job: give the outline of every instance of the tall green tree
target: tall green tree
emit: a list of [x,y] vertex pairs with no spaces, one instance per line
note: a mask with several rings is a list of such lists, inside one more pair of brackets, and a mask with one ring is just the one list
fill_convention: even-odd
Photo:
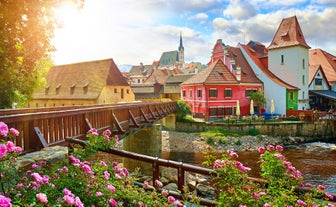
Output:
[[54,51],[51,41],[54,36],[54,30],[62,25],[56,18],[56,8],[66,1],[70,1],[78,6],[82,6],[84,0],[1,0],[0,3],[0,108],[7,108],[11,107],[13,102],[19,102],[19,105],[23,105],[31,96],[35,88],[38,87],[46,69],[51,66],[50,53]]

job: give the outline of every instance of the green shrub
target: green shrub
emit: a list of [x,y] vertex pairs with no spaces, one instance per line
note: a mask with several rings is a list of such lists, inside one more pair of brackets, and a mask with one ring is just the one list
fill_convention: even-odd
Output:
[[206,143],[209,145],[214,145],[215,141],[214,137],[210,135],[209,135],[205,137],[206,139]]
[[229,140],[227,137],[226,137],[221,136],[217,138],[217,141],[219,145],[227,145]]
[[260,133],[257,129],[253,128],[251,128],[250,130],[249,128],[248,135],[255,136],[260,134]]

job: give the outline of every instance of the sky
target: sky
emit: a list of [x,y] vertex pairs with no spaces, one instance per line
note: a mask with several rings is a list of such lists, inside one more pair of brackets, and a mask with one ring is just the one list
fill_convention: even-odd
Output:
[[313,49],[320,48],[336,56],[336,0],[231,0],[89,0],[85,0],[85,6],[79,11],[71,7],[64,7],[58,10],[58,15],[64,27],[55,31],[55,37],[53,41],[56,51],[52,56],[55,64],[57,65],[112,58],[117,65],[130,65],[149,64],[160,59],[162,52],[178,50],[180,34],[182,34],[185,57],[185,62],[199,62],[206,64],[210,59],[212,50],[217,39],[221,39],[225,45],[236,46],[240,43],[246,44],[251,40],[257,41],[269,46],[275,33],[283,18],[296,15],[308,45]]

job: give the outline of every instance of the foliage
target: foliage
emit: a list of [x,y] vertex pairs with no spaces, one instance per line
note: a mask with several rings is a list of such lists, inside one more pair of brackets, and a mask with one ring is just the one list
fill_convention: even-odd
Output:
[[186,102],[182,100],[178,100],[177,103],[178,107],[177,118],[178,121],[184,121],[187,116],[188,115],[192,114],[191,108],[188,106]]
[[[309,183],[303,184],[303,179],[300,171],[296,170],[292,165],[281,153],[283,149],[281,146],[277,146],[269,145],[265,150],[264,146],[259,148],[260,156],[259,160],[262,180],[258,182],[252,182],[248,177],[248,172],[252,169],[245,166],[240,162],[236,160],[238,158],[238,154],[232,151],[222,154],[222,158],[217,158],[214,154],[211,147],[208,147],[208,150],[205,154],[206,161],[203,164],[210,166],[215,172],[212,177],[219,194],[219,206],[237,206],[241,207],[248,206],[264,207],[279,206],[336,206],[328,200],[333,200],[333,195],[324,192],[325,187],[320,185],[315,188]],[[310,188],[299,193],[298,189],[304,187]]]
[[253,100],[254,104],[256,104],[257,105],[259,110],[259,114],[260,114],[260,110],[265,106],[266,102],[266,98],[264,96],[264,92],[265,91],[259,90],[255,92],[253,92],[250,94],[250,98]]
[[[55,16],[55,8],[67,0],[50,0],[46,1],[28,0],[12,0],[10,1],[1,1],[0,6],[0,35],[1,36],[0,45],[0,108],[7,108],[12,107],[12,102],[18,102],[18,106],[22,106],[31,96],[34,89],[40,85],[45,71],[50,67],[50,54],[54,49],[50,43],[54,35],[54,29],[60,25]],[[82,0],[71,0],[80,7],[83,4]]]
[[[127,206],[166,206],[171,205],[178,206],[182,206],[181,202],[169,195],[168,191],[162,190],[162,193],[158,193],[157,188],[161,190],[162,184],[158,179],[152,183],[155,187],[149,186],[149,182],[144,182],[142,186],[134,185],[135,178],[129,175],[128,170],[115,162],[111,163],[107,163],[103,160],[99,162],[91,163],[87,161],[83,161],[74,156],[70,156],[68,161],[65,160],[58,163],[48,164],[43,161],[33,164],[31,169],[25,172],[18,172],[16,167],[17,155],[21,152],[21,148],[14,146],[13,142],[9,141],[5,144],[0,144],[0,170],[1,174],[0,179],[0,206],[7,207],[27,207],[33,206],[37,207],[48,206],[56,207],[67,206]],[[104,149],[111,147],[116,143],[116,137],[110,137],[110,132],[106,131],[100,136],[95,129],[91,129],[88,134],[90,152],[84,155],[90,155],[94,151],[101,149],[100,146]],[[6,139],[13,138],[20,133],[14,129],[9,129],[5,123],[0,122],[0,138]]]
[[255,128],[250,128],[248,132],[248,135],[255,136],[259,135],[261,133]]

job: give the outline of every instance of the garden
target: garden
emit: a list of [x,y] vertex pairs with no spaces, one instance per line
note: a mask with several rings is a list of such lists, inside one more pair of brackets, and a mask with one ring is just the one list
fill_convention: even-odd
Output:
[[[169,191],[163,189],[162,181],[145,181],[140,185],[136,184],[137,179],[120,163],[115,162],[111,163],[102,160],[98,162],[88,162],[88,158],[100,150],[104,150],[114,147],[118,140],[118,136],[113,136],[109,130],[100,133],[95,129],[90,129],[87,134],[87,144],[86,148],[76,147],[68,159],[54,163],[41,162],[33,164],[29,170],[25,171],[16,168],[22,149],[14,144],[19,133],[15,128],[10,128],[4,123],[0,121],[0,137],[2,141],[0,145],[0,207],[23,206],[47,206],[51,207],[64,206],[163,206],[183,206],[191,204],[182,199],[179,200],[171,195]],[[218,206],[235,206],[239,207],[248,206],[336,206],[334,202],[334,195],[325,192],[325,187],[321,185],[315,187],[308,183],[304,183],[302,175],[282,154],[283,148],[278,146],[259,147],[260,158],[261,182],[251,181],[248,176],[249,168],[236,160],[239,155],[232,151],[225,152],[220,157],[216,157],[209,146],[204,155],[206,159],[204,165],[214,170],[211,180],[218,193]],[[197,207],[197,199],[195,199],[192,204]]]

